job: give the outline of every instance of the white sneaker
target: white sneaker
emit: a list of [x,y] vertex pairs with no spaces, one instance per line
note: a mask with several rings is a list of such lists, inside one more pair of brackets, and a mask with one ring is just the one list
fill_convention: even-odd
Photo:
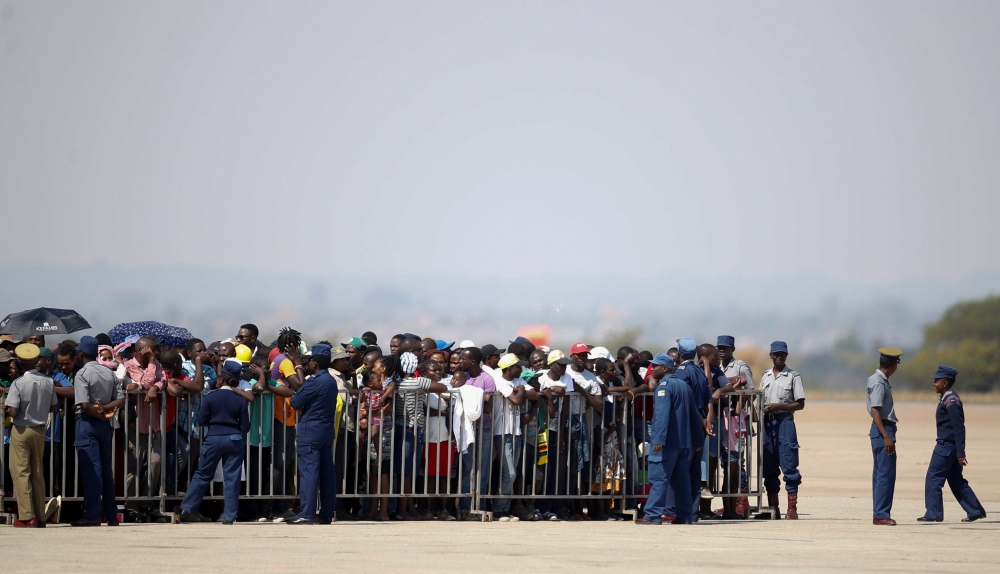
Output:
[[498,522],[508,522],[512,520],[510,516],[502,516],[497,519]]
[[508,517],[508,518],[510,522],[518,522],[521,520],[516,516],[512,515]]
[[269,522],[268,518],[266,517],[261,517],[256,521],[259,523],[265,523]]

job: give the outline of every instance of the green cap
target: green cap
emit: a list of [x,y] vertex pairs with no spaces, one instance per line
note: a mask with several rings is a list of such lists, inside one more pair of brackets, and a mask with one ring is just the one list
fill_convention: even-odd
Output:
[[353,337],[349,342],[343,343],[344,348],[349,345],[353,346],[359,349],[363,349],[367,347],[367,343],[359,337]]
[[39,355],[37,356],[41,357],[54,358],[54,354],[53,353],[49,348],[45,347],[40,347],[39,350]]

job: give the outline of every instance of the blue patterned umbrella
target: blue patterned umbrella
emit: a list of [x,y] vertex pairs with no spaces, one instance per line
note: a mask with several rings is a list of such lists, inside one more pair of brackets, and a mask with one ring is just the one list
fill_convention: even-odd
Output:
[[189,339],[193,338],[192,334],[186,329],[152,321],[139,321],[141,322],[122,323],[115,326],[108,333],[113,343],[117,344],[122,342],[131,335],[151,336],[160,339],[164,345],[173,346],[186,344]]

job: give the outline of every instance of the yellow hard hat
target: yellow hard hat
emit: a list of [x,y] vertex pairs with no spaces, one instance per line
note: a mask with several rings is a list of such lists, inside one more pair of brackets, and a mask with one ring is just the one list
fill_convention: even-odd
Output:
[[250,362],[252,357],[251,349],[247,345],[240,344],[235,347],[235,358],[242,363],[246,364]]

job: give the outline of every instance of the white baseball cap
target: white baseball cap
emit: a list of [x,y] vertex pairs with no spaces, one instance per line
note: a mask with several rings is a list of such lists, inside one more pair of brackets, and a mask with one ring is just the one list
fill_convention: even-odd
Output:
[[591,349],[588,355],[588,360],[596,360],[602,358],[613,361],[612,355],[607,348],[603,347],[595,347]]
[[456,348],[459,349],[463,349],[476,347],[475,343],[473,341],[469,340],[463,340],[458,344]]

